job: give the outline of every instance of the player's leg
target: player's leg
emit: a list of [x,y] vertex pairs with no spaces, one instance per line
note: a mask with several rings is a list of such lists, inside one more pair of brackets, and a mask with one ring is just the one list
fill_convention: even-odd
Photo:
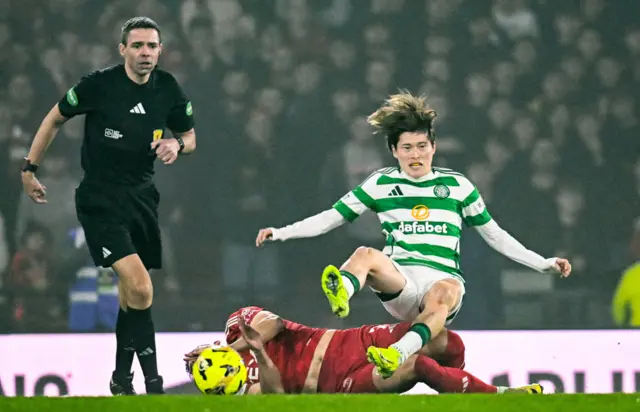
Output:
[[[379,358],[385,360],[389,359],[394,360],[398,358],[396,350],[390,347],[409,334],[408,332],[415,331],[416,325],[406,322],[398,324],[390,325],[379,325],[369,328],[363,341],[364,347],[370,360],[376,363]],[[463,342],[459,335],[452,331],[444,329],[441,333],[431,339],[424,345],[417,350],[419,354],[432,358],[438,362],[441,366],[453,367],[463,369],[465,362],[465,347]],[[387,307],[388,311],[401,310],[402,306],[402,302],[392,302],[399,304],[392,307]],[[385,352],[392,352],[392,355],[396,354],[396,356],[387,356]],[[416,339],[417,344],[421,344],[421,339]],[[408,278],[408,284],[412,283]],[[371,360],[372,352],[374,358]],[[398,365],[402,363],[398,361]]]
[[421,311],[414,320],[412,326],[404,336],[388,348],[372,347],[368,348],[368,359],[375,364],[380,374],[384,377],[389,377],[410,356],[417,352],[431,340],[432,336],[437,336],[443,331],[447,318],[455,316],[461,305],[463,290],[460,282],[452,277],[439,280],[428,286],[422,298]]
[[[456,333],[445,328],[442,332],[433,338],[424,346],[419,350],[419,354],[433,358],[441,365],[451,367],[463,368],[465,361],[465,345],[460,336]],[[408,322],[393,324],[371,325],[357,329],[352,333],[356,336],[352,339],[362,345],[352,351],[366,351],[369,346],[386,348],[401,339],[410,329],[412,324]]]
[[469,373],[459,369],[439,366],[433,359],[419,355],[414,355],[401,365],[391,378],[382,378],[377,372],[373,365],[364,365],[349,376],[352,380],[350,393],[403,393],[409,391],[418,383],[423,383],[439,393],[499,393],[506,392],[506,388],[500,388],[486,383]]
[[422,298],[421,307],[421,312],[414,321],[414,324],[420,323],[427,326],[431,336],[436,336],[443,330],[448,321],[452,320],[461,306],[463,294],[463,288],[461,282],[453,278],[448,278],[437,281],[433,284]]
[[445,328],[442,332],[432,339],[418,351],[418,354],[430,357],[437,361],[442,366],[451,367],[460,369],[464,369],[465,363],[465,345],[461,338],[457,333]]
[[339,269],[332,265],[327,266],[323,272],[321,282],[323,290],[331,306],[332,311],[338,316],[343,318],[349,315],[349,299],[363,288],[365,284],[382,294],[386,296],[393,296],[399,294],[406,285],[406,279],[396,268],[389,257],[375,249],[367,247],[359,247]]
[[[465,363],[465,345],[461,338],[457,333],[445,328],[442,332],[432,339],[416,353],[418,354],[429,357],[435,360],[439,365],[453,368],[464,369]],[[369,346],[385,347],[389,346],[401,338],[405,334],[394,337],[391,343],[381,342],[375,342]]]
[[443,330],[448,318],[452,311],[460,306],[462,298],[462,288],[460,282],[454,279],[443,279],[434,283],[423,297],[421,306],[422,310],[414,320],[412,328],[397,342],[390,346],[400,354],[400,363],[405,359],[414,354],[429,342],[433,336],[438,336]]
[[470,373],[460,369],[440,366],[434,359],[420,355],[413,355],[404,363],[400,367],[392,377],[385,379],[373,371],[372,376],[373,383],[380,392],[402,393],[410,389],[418,383],[423,383],[439,393],[496,393],[519,392],[538,394],[542,393],[542,387],[537,384],[516,388],[499,387],[486,383]]

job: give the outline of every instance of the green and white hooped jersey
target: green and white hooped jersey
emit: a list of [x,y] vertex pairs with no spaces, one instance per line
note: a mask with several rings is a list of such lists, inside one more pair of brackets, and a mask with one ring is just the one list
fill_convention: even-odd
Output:
[[400,265],[417,265],[426,266],[456,276],[463,280],[460,268],[460,239],[463,221],[466,226],[482,226],[492,219],[477,189],[465,176],[450,169],[436,168],[428,175],[420,179],[413,179],[402,173],[398,167],[377,170],[362,183],[339,200],[333,206],[347,221],[351,222],[368,209],[377,213],[387,243],[383,252]]

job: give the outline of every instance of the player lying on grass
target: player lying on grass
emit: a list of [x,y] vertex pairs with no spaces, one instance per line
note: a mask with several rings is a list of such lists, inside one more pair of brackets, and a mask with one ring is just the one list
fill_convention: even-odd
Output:
[[[375,367],[367,361],[365,351],[368,346],[388,345],[406,333],[412,324],[371,325],[341,330],[314,328],[283,319],[268,311],[258,307],[245,307],[231,314],[226,324],[225,333],[227,344],[240,353],[248,370],[248,387],[245,392],[249,394],[270,393],[400,393],[408,391],[417,383],[423,383],[440,393],[494,393],[517,392],[537,394],[542,392],[542,387],[537,384],[516,388],[497,387],[484,382],[464,370],[464,344],[457,333],[446,330],[432,340],[416,354],[407,359],[392,377],[384,379],[377,373]],[[185,355],[187,371],[191,371],[193,362],[207,345],[202,345]]]

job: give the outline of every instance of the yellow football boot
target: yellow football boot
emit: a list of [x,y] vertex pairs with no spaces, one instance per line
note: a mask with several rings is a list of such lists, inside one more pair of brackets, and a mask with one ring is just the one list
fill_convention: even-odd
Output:
[[342,276],[338,268],[332,265],[328,265],[323,271],[321,281],[322,289],[326,296],[330,304],[332,312],[337,316],[341,318],[346,318],[349,314],[350,309],[348,293],[344,285]]

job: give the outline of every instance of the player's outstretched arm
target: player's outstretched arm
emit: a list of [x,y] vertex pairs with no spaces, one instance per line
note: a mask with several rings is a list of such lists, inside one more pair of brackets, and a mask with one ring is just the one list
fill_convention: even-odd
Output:
[[348,221],[335,209],[333,208],[287,226],[280,228],[264,228],[259,231],[256,240],[256,247],[262,247],[265,242],[278,240],[283,241],[291,239],[316,237],[326,233],[342,225]]
[[253,353],[258,364],[260,387],[260,392],[265,394],[284,393],[284,387],[283,387],[280,373],[277,367],[266,353],[260,333],[251,326],[246,324],[241,316],[239,322],[242,338]]
[[475,227],[485,242],[495,250],[512,260],[542,273],[554,272],[560,273],[562,277],[566,277],[570,275],[571,271],[571,265],[566,259],[558,258],[552,258],[546,259],[525,247],[497,224],[488,211],[482,197],[476,187],[471,182],[467,181],[464,183],[470,192],[462,202],[462,217],[465,224],[471,227]]
[[[49,112],[43,120],[37,131],[28,153],[27,158],[31,164],[38,165],[42,162],[45,152],[54,139],[61,127],[68,119],[62,115],[57,103]],[[22,181],[25,192],[31,199],[37,203],[46,203],[45,195],[46,193],[46,187],[41,184],[35,176],[34,172],[26,171],[22,173]]]
[[568,277],[571,273],[571,265],[568,260],[556,257],[547,259],[528,249],[503,229],[492,219],[485,224],[476,228],[483,239],[495,250],[514,261],[533,269],[541,273],[558,273],[563,277]]
[[342,225],[347,222],[352,222],[360,216],[365,211],[374,209],[375,199],[370,195],[376,191],[376,184],[377,178],[380,174],[380,171],[375,171],[357,187],[349,192],[334,204],[331,209],[326,210],[316,215],[287,226],[277,229],[272,227],[261,229],[258,234],[256,240],[256,246],[261,247],[266,241],[285,240],[297,238],[306,238],[318,236],[326,233]]

